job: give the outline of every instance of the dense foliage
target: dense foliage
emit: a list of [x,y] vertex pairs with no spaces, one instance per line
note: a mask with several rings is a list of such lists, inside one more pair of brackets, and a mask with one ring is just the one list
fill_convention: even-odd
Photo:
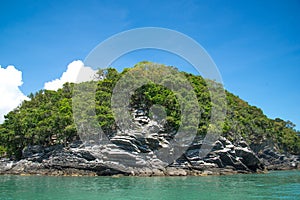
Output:
[[[40,145],[47,146],[55,144],[60,144],[67,145],[74,140],[79,139],[76,130],[72,113],[77,111],[72,111],[72,96],[75,84],[67,83],[62,88],[57,91],[42,90],[34,94],[29,95],[30,100],[24,102],[18,107],[6,115],[4,123],[0,125],[0,155],[4,155],[18,159],[21,158],[22,150],[29,145]],[[300,140],[299,133],[294,129],[294,125],[289,121],[285,121],[278,118],[274,119],[267,118],[259,108],[250,105],[236,96],[226,91],[226,99],[227,105],[226,118],[225,122],[220,120],[220,124],[222,128],[223,135],[233,141],[237,141],[242,137],[251,143],[267,140],[272,142],[281,150],[296,154],[300,154]],[[137,89],[131,96],[130,105],[131,109],[143,109],[151,117],[150,109],[152,105],[161,105],[165,107],[166,117],[166,129],[172,132],[177,129],[182,123],[180,107],[177,94],[171,90],[161,85],[152,83],[148,83]],[[105,133],[110,137],[116,132],[118,128],[111,107],[111,100],[114,88],[120,78],[130,70],[143,71],[144,67],[152,64],[147,62],[138,63],[133,69],[125,69],[122,73],[118,73],[115,69],[109,68],[98,72],[99,76],[104,77],[97,82],[96,94],[95,97],[96,105],[91,105],[85,104],[83,109],[95,109],[97,121]],[[211,106],[222,109],[221,105],[225,100],[220,97],[218,101],[213,103],[208,88],[208,84],[218,84],[212,81],[206,80],[201,77],[190,74],[184,72],[180,72],[190,83],[193,87],[198,100],[198,105],[201,112],[201,116],[199,122],[198,133],[204,136],[210,127]],[[165,81],[174,83],[182,81],[171,76],[166,77]],[[153,74],[164,73],[158,69],[152,68]],[[80,87],[86,87],[85,83],[81,83]],[[191,104],[189,110],[194,110]],[[178,69],[172,67],[173,71]],[[184,89],[180,92],[187,92]]]

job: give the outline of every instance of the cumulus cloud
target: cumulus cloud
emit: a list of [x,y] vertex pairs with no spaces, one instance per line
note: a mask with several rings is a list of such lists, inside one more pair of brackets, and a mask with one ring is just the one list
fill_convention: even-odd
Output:
[[4,115],[5,115],[12,110],[18,106],[22,101],[26,99],[28,100],[29,98],[25,96],[19,88],[23,83],[22,80],[22,72],[18,70],[13,66],[9,65],[11,66],[7,66],[7,68],[2,68],[0,65],[0,92],[1,96],[0,101],[0,122],[1,124],[4,120]]
[[[0,96],[1,94],[0,103],[0,123],[4,122],[4,116],[9,112],[18,106],[24,100],[30,100],[22,92],[19,88],[23,83],[22,80],[22,72],[16,69],[14,66],[10,65],[5,68],[0,67]],[[44,83],[44,89],[51,90],[56,90],[62,87],[64,83],[69,82],[77,83],[92,80],[95,76],[96,71],[95,71],[89,67],[84,66],[83,62],[79,60],[74,61],[67,66],[67,70],[64,72],[60,78]]]
[[74,61],[67,66],[67,70],[64,72],[60,78],[47,82],[44,85],[44,89],[51,90],[56,90],[60,88],[62,88],[63,84],[67,82],[77,83],[92,80],[95,76],[96,70],[95,72],[92,68],[84,66],[83,62],[79,60],[76,61]]

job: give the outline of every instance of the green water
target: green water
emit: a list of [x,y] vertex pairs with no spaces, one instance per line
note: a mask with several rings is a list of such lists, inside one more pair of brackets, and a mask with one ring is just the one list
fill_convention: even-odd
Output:
[[239,199],[243,200],[248,199],[300,199],[300,171],[285,171],[283,172],[272,172],[268,174],[235,175],[227,176],[189,177],[152,177],[148,178],[138,177],[123,177],[119,178],[105,177],[56,177],[34,176],[0,176],[0,199],[11,199],[15,200],[28,199],[39,199],[43,200],[52,199],[83,199],[90,200],[94,199],[113,200],[119,199],[126,200],[140,200],[145,199],[152,200],[187,199],[185,200],[204,199]]

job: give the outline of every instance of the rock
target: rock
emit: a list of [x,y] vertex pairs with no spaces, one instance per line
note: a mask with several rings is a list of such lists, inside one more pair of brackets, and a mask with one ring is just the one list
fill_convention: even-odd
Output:
[[150,133],[160,133],[158,132],[163,131],[162,127],[160,126],[156,123],[149,123],[148,127],[150,127],[148,129]]
[[63,149],[63,146],[61,145],[55,145],[44,148],[44,147],[37,145],[33,145],[35,146],[29,146],[23,149],[22,154],[23,159],[25,159],[29,161],[35,162],[39,162],[40,163],[45,159],[46,159],[55,151],[59,151]]
[[153,150],[160,148],[161,146],[160,142],[158,138],[152,135],[152,136],[146,138],[146,142],[150,149]]
[[216,141],[212,150],[204,159],[205,162],[209,163],[213,163],[219,168],[229,167],[233,167],[233,169],[241,171],[255,171],[259,168],[261,169],[262,164],[258,157],[255,154],[255,153],[248,148],[248,144],[245,142],[241,144],[246,147],[242,147],[233,145],[230,141],[225,138],[221,137],[218,141]]
[[214,163],[209,163],[203,162],[205,163],[199,164],[199,166],[200,168],[205,169],[210,169],[218,167],[218,165]]
[[206,176],[209,175],[213,175],[213,172],[208,170],[204,170],[202,174],[202,175]]
[[224,146],[228,145],[232,145],[232,144],[229,140],[224,137],[221,136],[219,139],[219,140],[223,145]]
[[[219,155],[214,154],[214,156],[206,157],[204,160],[205,162],[212,163],[216,164],[219,168],[223,168],[224,166],[223,162],[221,161],[223,160],[221,160]],[[212,155],[211,153],[210,155]]]
[[153,172],[150,168],[140,168],[137,172],[138,175],[143,177],[147,176],[146,177],[152,176]]
[[185,170],[177,168],[167,168],[166,170],[166,174],[170,176],[187,176],[187,172]]
[[232,159],[233,158],[230,154],[229,151],[230,153],[230,149],[224,148],[224,149],[216,151],[214,151],[215,154],[219,156],[221,160],[224,165],[233,165],[234,163]]
[[43,153],[38,153],[34,154],[27,158],[27,160],[34,162],[38,162],[41,163],[45,157],[45,154]]
[[232,144],[228,144],[230,145],[226,145],[225,148],[233,150],[235,146]]
[[140,152],[140,151],[137,145],[135,144],[136,140],[133,136],[116,136],[114,137],[110,140],[110,141],[115,144],[119,146],[123,149],[130,151]]
[[279,159],[280,155],[276,152],[275,153],[272,149],[268,148],[264,150],[263,153],[263,154],[273,158],[275,159]]
[[167,163],[166,163],[160,160],[161,159],[153,158],[155,159],[151,159],[150,162],[151,167],[155,169],[165,169],[163,168],[169,164]]
[[83,141],[77,140],[73,142],[68,146],[71,148],[77,148],[81,147],[83,143],[81,142]]
[[259,159],[255,154],[255,153],[247,148],[237,147],[236,146],[235,151],[237,156],[242,158],[242,163],[244,164],[250,169],[254,171],[255,171],[259,168],[261,163]]
[[24,160],[20,160],[22,161],[16,162],[13,164],[11,170],[10,168],[10,173],[15,174],[34,174],[40,170],[43,169],[43,165],[40,163]]
[[83,158],[88,161],[91,161],[96,160],[96,157],[91,154],[91,152],[82,150],[81,150],[77,152],[76,152],[78,156],[79,157]]
[[40,154],[44,153],[44,149],[43,147],[38,145],[33,145],[35,146],[29,146],[23,149],[22,154],[23,158],[27,158],[32,156],[34,154]]
[[212,151],[220,150],[224,149],[224,146],[222,142],[218,140],[219,141],[216,141],[212,149]]
[[14,162],[9,160],[10,159],[1,159],[0,162],[0,174],[5,173],[7,171],[11,170],[13,168],[14,164]]
[[165,175],[164,171],[163,171],[159,169],[154,168],[153,170],[152,168],[152,173],[153,171],[152,176],[164,176]]
[[144,116],[139,116],[134,119],[134,120],[142,124],[147,124],[151,121],[150,120],[148,117]]
[[257,155],[262,161],[262,162],[266,167],[266,169],[271,170],[282,170],[293,169],[297,169],[299,164],[299,160],[296,159],[300,157],[299,156],[286,154],[282,154],[277,152],[275,148],[276,147],[265,146],[265,148],[258,152]]
[[233,168],[225,168],[221,170],[220,171],[220,175],[228,175],[237,174],[237,170],[236,172]]
[[244,140],[238,142],[238,146],[239,146],[243,148],[250,148],[246,141],[242,141]]

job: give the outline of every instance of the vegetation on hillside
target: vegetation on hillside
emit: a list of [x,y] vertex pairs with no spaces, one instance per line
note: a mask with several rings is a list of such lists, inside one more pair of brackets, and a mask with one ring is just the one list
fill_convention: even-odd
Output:
[[[79,139],[73,119],[72,100],[74,89],[74,83],[64,83],[63,88],[56,91],[42,90],[34,94],[29,95],[30,100],[26,100],[18,107],[6,115],[4,123],[0,125],[0,155],[4,155],[17,159],[21,158],[22,150],[29,145],[39,145],[48,146],[56,144],[62,144],[67,146],[71,142]],[[241,137],[251,143],[266,140],[272,141],[280,150],[294,154],[300,154],[300,140],[299,133],[294,128],[294,124],[289,121],[285,121],[279,118],[273,119],[267,118],[260,109],[247,103],[226,90],[226,100],[227,104],[226,117],[225,121],[221,120],[217,122],[222,128],[223,135],[232,141],[238,141]],[[150,109],[152,105],[161,105],[165,108],[166,118],[165,126],[167,131],[174,133],[183,122],[181,115],[180,100],[177,93],[160,84],[148,83],[135,90],[130,99],[130,105],[131,109],[142,109],[151,117]],[[115,121],[114,113],[111,108],[111,100],[114,88],[121,77],[131,70],[135,70],[141,73],[147,67],[153,64],[146,62],[138,63],[133,69],[125,69],[121,74],[112,68],[99,70],[98,74],[105,78],[98,81],[96,90],[95,99],[96,105],[84,105],[85,109],[95,109],[97,121],[108,138],[115,134],[118,127]],[[210,128],[215,128],[210,126],[211,108],[221,109],[225,100],[221,96],[217,102],[212,102],[208,87],[208,83],[217,85],[216,89],[220,88],[220,85],[212,81],[203,79],[201,76],[197,76],[183,72],[179,72],[175,67],[167,67],[179,73],[188,80],[193,88],[198,100],[198,107],[201,113],[197,133],[204,136]],[[166,76],[164,83],[176,84],[182,80],[171,76]],[[158,68],[152,68],[153,74],[164,73]],[[197,109],[192,105],[187,103],[187,110],[191,111]],[[180,93],[188,94],[188,90],[183,88]],[[79,86],[84,88],[86,83],[80,83]],[[197,119],[190,117],[191,122]]]

